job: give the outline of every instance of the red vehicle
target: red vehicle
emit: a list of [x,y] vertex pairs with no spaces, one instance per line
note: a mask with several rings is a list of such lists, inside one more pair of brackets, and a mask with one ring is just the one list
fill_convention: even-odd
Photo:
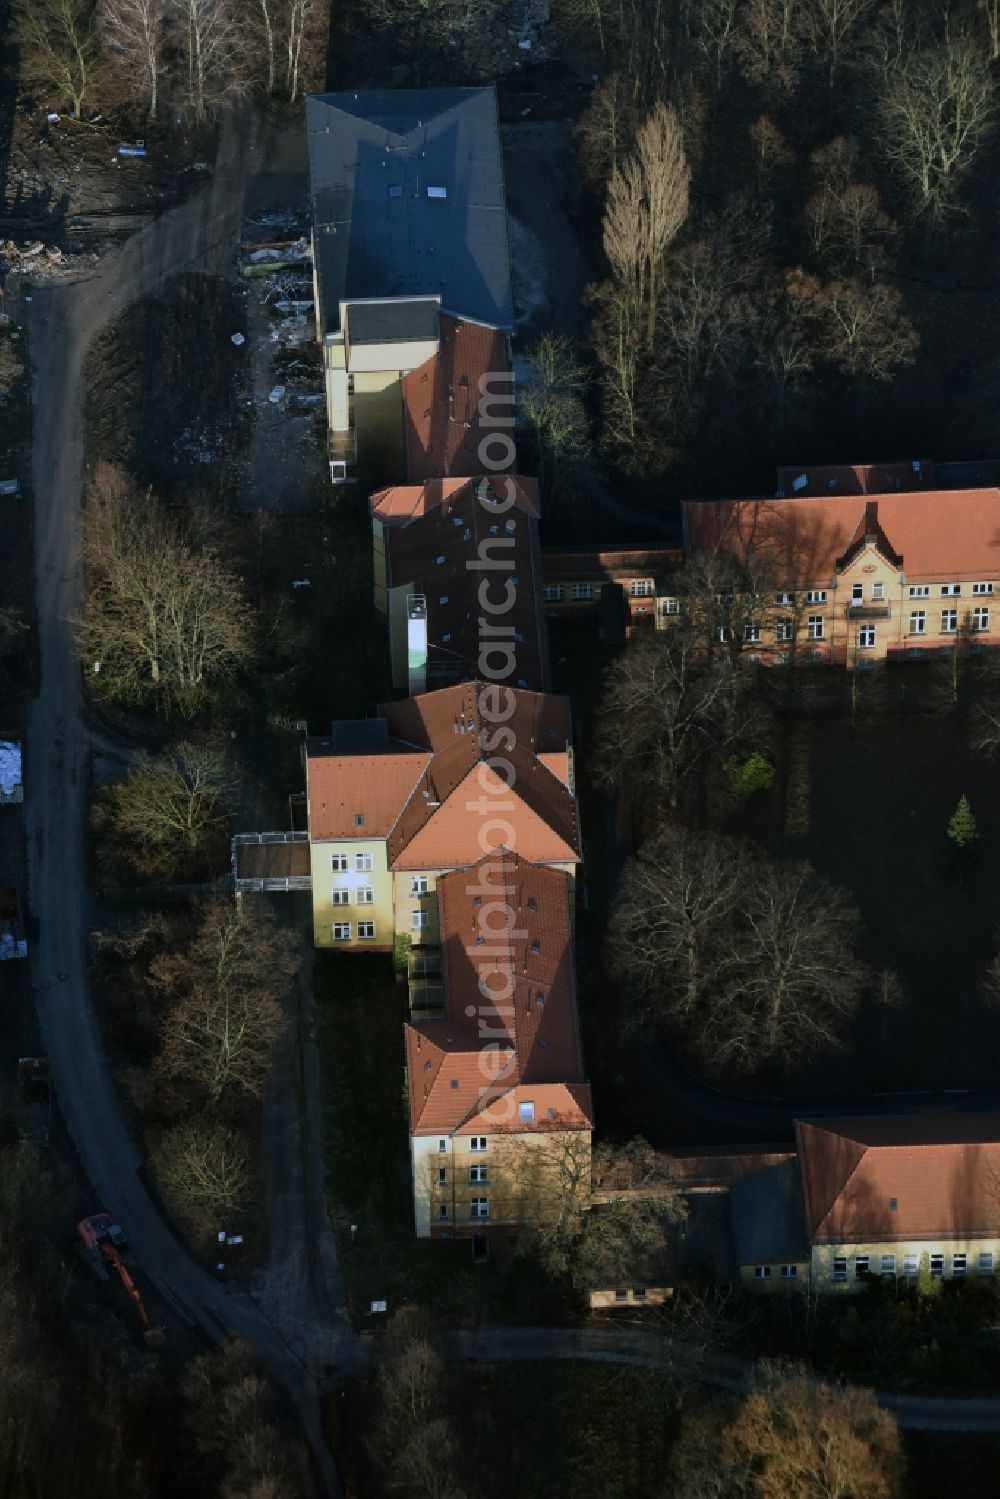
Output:
[[96,1272],[102,1279],[108,1279],[109,1270],[113,1270],[120,1280],[136,1309],[143,1327],[146,1346],[157,1347],[163,1342],[163,1329],[150,1326],[149,1316],[129,1267],[136,1262],[129,1251],[123,1231],[107,1213],[101,1212],[78,1222],[77,1229],[80,1241]]

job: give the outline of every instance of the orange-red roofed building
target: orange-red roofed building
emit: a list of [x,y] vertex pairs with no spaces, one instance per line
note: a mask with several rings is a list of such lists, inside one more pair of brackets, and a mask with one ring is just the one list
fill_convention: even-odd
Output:
[[580,1180],[589,1183],[592,1103],[584,1072],[577,1013],[573,953],[573,886],[569,876],[501,848],[466,869],[447,873],[436,882],[440,938],[436,982],[411,974],[411,1022],[404,1027],[417,1236],[448,1237],[534,1218],[546,1211],[570,1160]]
[[994,487],[940,488],[932,463],[910,463],[779,470],[779,495],[767,498],[687,501],[682,507],[686,554],[727,554],[740,559],[764,555],[773,560],[778,592],[766,602],[762,626],[748,625],[750,649],[764,661],[799,659],[863,666],[893,658],[1000,644],[1000,610],[991,602],[1000,585],[1000,489]]
[[505,844],[523,858],[573,874],[582,849],[574,788],[571,721],[568,699],[475,680],[382,706],[374,719],[334,724],[330,735],[307,742],[306,777],[315,946],[357,951],[390,951],[397,933],[406,935],[415,946],[435,946],[438,940],[437,877],[448,870],[473,866],[487,851]]
[[[375,598],[376,609],[388,618],[394,687],[413,693],[471,678],[498,665],[502,648],[511,684],[537,691],[548,690],[548,637],[542,600],[542,568],[538,534],[539,502],[537,480],[513,475],[428,480],[421,484],[391,486],[371,496]],[[493,652],[495,636],[485,637],[480,624],[484,618],[508,632]],[[484,614],[483,589],[488,602],[498,605],[495,618]]]

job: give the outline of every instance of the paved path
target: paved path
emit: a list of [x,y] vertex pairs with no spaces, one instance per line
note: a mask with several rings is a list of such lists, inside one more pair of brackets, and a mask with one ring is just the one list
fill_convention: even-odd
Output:
[[280,150],[280,134],[257,132],[231,119],[224,133],[215,172],[203,191],[151,222],[84,280],[71,284],[37,284],[27,313],[32,355],[37,593],[41,678],[40,694],[28,715],[26,770],[30,905],[39,926],[31,962],[40,1028],[53,1070],[59,1104],[95,1192],[94,1208],[105,1207],[122,1222],[142,1267],[178,1312],[211,1338],[232,1333],[258,1346],[301,1412],[320,1490],[339,1494],[338,1479],[322,1433],[317,1380],[288,1346],[283,1332],[248,1297],[213,1280],[192,1261],[165,1224],[140,1175],[141,1159],[125,1127],[89,998],[86,959],[89,907],[85,870],[85,832],[90,746],[81,711],[81,691],[73,622],[80,612],[82,591],[79,524],[83,458],[82,377],[87,350],[108,321],[136,299],[159,291],[168,278],[192,267],[209,274],[226,272],[240,223],[258,194],[271,190],[265,157]]
[[[754,1365],[733,1355],[704,1352],[649,1331],[609,1326],[566,1329],[488,1327],[445,1334],[437,1341],[448,1358],[473,1362],[584,1361],[663,1370],[683,1379],[691,1379],[737,1391],[745,1386]],[[980,1433],[1000,1432],[1000,1398],[949,1396],[930,1397],[875,1391],[879,1404],[892,1411],[901,1427],[915,1430]]]

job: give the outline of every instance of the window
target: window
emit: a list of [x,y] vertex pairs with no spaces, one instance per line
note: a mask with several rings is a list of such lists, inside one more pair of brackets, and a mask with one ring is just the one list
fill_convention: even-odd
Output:
[[918,1276],[919,1270],[919,1256],[913,1253],[904,1255],[903,1268],[903,1276],[910,1278],[914,1278]]
[[780,592],[775,595],[775,603],[780,606],[790,606],[795,604],[795,594],[790,592]]
[[332,934],[334,942],[350,941],[351,937],[351,924],[338,922],[333,924],[332,929]]
[[869,1256],[855,1256],[855,1279],[858,1280],[864,1279],[869,1273]]
[[439,1215],[439,1219],[443,1220],[447,1220],[449,1216],[449,1210],[447,1204],[440,1204],[438,1209]]
[[426,196],[431,199],[447,199],[447,187],[438,185],[428,185],[426,189]]
[[424,875],[413,875],[410,881],[410,892],[413,897],[428,893],[428,876]]
[[761,628],[759,623],[755,622],[747,622],[744,627],[744,642],[749,643],[755,643],[760,641],[761,637]]
[[896,1212],[898,1208],[898,1199],[895,1197],[890,1197],[889,1202],[889,1210],[892,1212]]
[[883,601],[885,596],[884,590],[886,586],[881,582],[875,582],[872,586],[872,597],[873,601]]
[[957,610],[953,609],[942,610],[941,617],[941,633],[954,633],[957,629]]
[[785,1280],[793,1280],[797,1278],[797,1265],[793,1264],[781,1265],[781,1278]]
[[909,633],[912,635],[921,635],[925,633],[926,627],[926,611],[922,610],[915,610],[910,612],[909,621]]
[[953,1277],[964,1277],[967,1273],[967,1255],[964,1253],[957,1253],[952,1255],[952,1273]]
[[365,820],[364,818],[364,814],[356,814],[355,819],[356,828],[363,828]]
[[634,1288],[632,1294],[634,1302],[645,1302],[647,1293],[645,1288]]
[[523,1101],[519,1103],[519,1120],[522,1122],[533,1122],[535,1115],[535,1107],[533,1101]]
[[852,604],[859,604],[863,602],[864,596],[864,588],[863,584],[854,584],[852,587]]
[[471,1137],[469,1149],[473,1152],[480,1152],[487,1150],[487,1137]]
[[331,894],[331,904],[335,906],[342,905],[347,906],[350,902],[350,890],[334,888]]
[[717,628],[716,634],[718,642],[724,644],[729,643],[732,638],[732,632],[730,628],[726,626],[721,626]]
[[614,1298],[616,1302],[626,1302],[628,1298],[628,1294],[627,1289],[622,1288],[614,1290]]
[[348,868],[348,857],[346,854],[336,853],[331,855],[331,872],[346,872]]
[[426,930],[429,926],[429,912],[421,910],[413,910],[411,913],[411,930],[415,931]]
[[447,1140],[444,1138],[439,1138],[438,1147],[438,1151],[442,1153],[447,1151]]
[[447,1169],[442,1167],[438,1169],[438,1181],[439,1185],[446,1185],[447,1181]]
[[356,899],[355,903],[359,905],[367,905],[374,904],[374,890],[370,887],[361,887],[356,892]]
[[362,854],[360,853],[355,855],[355,868],[357,872],[371,872],[373,866],[371,854]]
[[943,1276],[944,1268],[944,1257],[942,1253],[930,1254],[930,1274],[932,1278],[939,1278]]
[[358,926],[358,938],[365,940],[373,940],[376,935],[376,924],[372,921],[359,921]]
[[986,607],[977,607],[973,612],[973,629],[981,633],[989,630],[989,609]]
[[957,584],[947,584],[941,586],[940,592],[942,597],[956,597],[961,595],[961,585]]
[[488,1182],[488,1165],[473,1165],[470,1169],[469,1178],[471,1183],[477,1183],[484,1184]]
[[810,640],[822,640],[824,637],[824,622],[822,616],[810,615],[808,618],[808,636]]
[[881,1256],[881,1275],[885,1278],[894,1278],[896,1273],[896,1258],[895,1254],[885,1254]]
[[680,615],[680,600],[674,597],[669,597],[660,600],[660,612],[665,615]]
[[754,1275],[756,1280],[767,1280],[771,1278],[771,1265],[758,1265],[754,1267]]
[[832,1279],[835,1281],[846,1281],[847,1277],[847,1261],[846,1257],[837,1257],[833,1259]]
[[630,596],[635,597],[650,597],[654,595],[655,589],[654,583],[650,580],[641,579],[639,580],[632,580],[629,588]]
[[572,585],[572,596],[574,600],[590,600],[593,596],[593,585],[589,583],[577,583]]
[[791,642],[793,638],[793,621],[789,619],[781,619],[776,622],[776,640],[779,642]]
[[994,1257],[992,1252],[981,1252],[978,1257],[978,1273],[981,1275],[992,1275],[994,1262]]
[[867,649],[873,648],[876,643],[876,631],[875,626],[871,625],[860,626],[858,633],[858,644],[860,648]]
[[930,593],[929,585],[914,585],[909,587],[909,598],[928,598]]
[[544,601],[550,603],[561,602],[563,599],[563,589],[562,585],[554,584],[546,584],[543,589]]
[[909,659],[922,659],[926,653],[922,647],[912,647],[907,649],[906,654]]
[[972,584],[972,591],[973,595],[988,595],[992,594],[993,588],[993,584],[988,582],[978,582]]
[[474,1197],[470,1199],[470,1217],[474,1219],[487,1219],[489,1215],[488,1197]]
[[810,604],[818,604],[827,602],[827,590],[811,590],[806,593],[806,602]]

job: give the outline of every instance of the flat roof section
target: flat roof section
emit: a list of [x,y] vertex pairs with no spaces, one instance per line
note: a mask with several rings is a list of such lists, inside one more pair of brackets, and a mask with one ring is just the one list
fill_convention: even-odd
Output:
[[492,86],[472,88],[380,90],[311,95],[306,101],[315,259],[323,333],[338,330],[341,302],[362,298],[440,296],[443,311],[510,332],[514,322],[504,183],[495,92]]

